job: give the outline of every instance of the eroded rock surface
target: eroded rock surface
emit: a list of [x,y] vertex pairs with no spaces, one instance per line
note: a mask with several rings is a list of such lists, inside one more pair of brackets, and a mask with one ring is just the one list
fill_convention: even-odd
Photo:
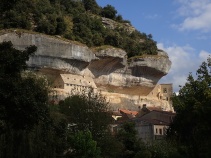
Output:
[[146,96],[155,86],[161,77],[165,76],[168,72],[171,66],[171,62],[168,57],[167,53],[162,51],[158,51],[158,55],[150,56],[145,56],[128,60],[127,56],[125,51],[120,49],[110,47],[103,49],[94,52],[86,46],[81,44],[77,44],[74,42],[62,40],[62,39],[41,34],[29,33],[24,32],[20,33],[14,32],[9,32],[1,33],[0,38],[0,42],[7,41],[11,41],[16,48],[22,50],[31,45],[36,45],[38,49],[35,55],[31,56],[27,64],[31,67],[42,69],[47,69],[60,70],[57,72],[69,73],[88,76],[93,78],[99,90],[116,93],[131,95]]

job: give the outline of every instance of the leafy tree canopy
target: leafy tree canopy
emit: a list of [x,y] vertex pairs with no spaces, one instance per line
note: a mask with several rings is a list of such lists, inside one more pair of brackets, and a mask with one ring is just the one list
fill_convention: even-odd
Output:
[[204,62],[199,68],[196,73],[196,79],[194,79],[193,75],[189,74],[186,84],[180,89],[178,96],[175,95],[173,98],[173,103],[175,110],[177,114],[169,130],[169,135],[175,137],[178,142],[188,147],[190,154],[191,152],[191,157],[210,157],[211,155],[210,149],[211,143],[211,135],[210,137],[211,128],[210,123],[211,125],[211,104],[210,106],[211,98],[211,82],[210,67],[210,63]]
[[133,122],[125,122],[122,126],[120,130],[118,131],[117,138],[124,146],[124,148],[121,154],[122,157],[127,157],[131,158],[135,156],[136,152],[137,152],[141,149],[142,143],[140,140],[138,140],[137,134],[137,130],[135,128],[135,123]]
[[21,71],[26,69],[26,62],[29,58],[29,56],[36,51],[36,47],[34,46],[27,47],[24,51],[20,51],[14,48],[11,42],[4,42],[0,44],[0,101],[1,99],[0,106],[0,130],[3,130],[9,126],[11,126],[16,129],[24,129],[31,128],[41,120],[44,119],[47,114],[47,109],[46,104],[48,100],[48,93],[47,89],[44,89],[40,84],[30,77],[21,77]]
[[68,119],[70,124],[73,125],[75,124],[78,130],[85,131],[89,130],[92,133],[94,140],[98,140],[102,138],[107,131],[109,123],[110,123],[111,119],[110,115],[108,111],[109,109],[108,104],[103,97],[93,93],[94,92],[90,92],[87,94],[77,95],[73,95],[60,102],[59,105],[62,113],[66,115]]
[[[114,7],[110,5],[108,5],[102,8],[97,5],[96,0],[27,0],[1,0],[0,7],[0,14],[3,16],[0,16],[0,29],[16,28],[20,28],[39,32],[51,35],[60,35],[71,40],[75,40],[85,44],[90,47],[106,45],[110,45],[116,47],[124,49],[128,53],[128,57],[139,56],[145,54],[149,54],[153,55],[157,54],[157,49],[156,42],[152,38],[152,37],[138,31],[129,32],[120,25],[125,26],[124,23],[131,23],[128,21],[123,19],[121,15],[119,15]],[[114,30],[110,28],[105,28],[102,22],[101,16],[109,18],[120,23],[118,25]]]
[[100,158],[100,149],[101,148],[97,147],[97,142],[92,139],[92,135],[90,131],[80,131],[74,134],[69,135],[68,139],[69,145],[70,143],[70,147],[71,151],[66,154],[68,157],[75,158],[79,158],[77,157],[84,158]]
[[112,19],[115,19],[117,12],[113,6],[109,5],[108,5],[104,7],[101,12],[101,15],[104,17]]

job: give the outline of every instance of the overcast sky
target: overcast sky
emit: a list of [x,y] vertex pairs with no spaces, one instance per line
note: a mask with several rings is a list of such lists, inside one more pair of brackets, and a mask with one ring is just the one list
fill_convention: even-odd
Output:
[[195,73],[201,63],[207,59],[208,55],[211,55],[211,0],[97,0],[98,4],[103,7],[109,4],[115,7],[119,14],[123,16],[123,19],[131,21],[132,25],[138,30],[147,34],[152,34],[154,39],[157,43],[158,48],[162,49],[168,53],[169,57],[172,62],[172,67],[168,74],[160,80],[160,83],[173,83],[174,91],[176,93],[179,89],[179,85],[184,85],[189,72]]

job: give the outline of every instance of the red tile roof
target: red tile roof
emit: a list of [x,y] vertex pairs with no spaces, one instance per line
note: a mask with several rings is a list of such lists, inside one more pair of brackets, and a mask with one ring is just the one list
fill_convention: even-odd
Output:
[[124,109],[119,109],[120,113],[129,114],[135,116],[138,114],[138,111],[132,111]]

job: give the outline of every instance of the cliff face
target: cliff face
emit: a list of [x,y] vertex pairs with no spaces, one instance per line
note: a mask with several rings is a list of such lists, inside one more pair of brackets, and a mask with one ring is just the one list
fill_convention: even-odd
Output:
[[1,33],[0,38],[0,42],[7,41],[11,41],[15,48],[22,50],[31,45],[36,45],[38,49],[35,55],[31,56],[28,62],[28,66],[41,69],[46,68],[50,68],[56,71],[57,70],[69,73],[88,76],[93,78],[99,90],[107,92],[119,93],[124,94],[131,95],[146,96],[155,86],[160,79],[162,77],[166,75],[170,69],[171,63],[166,53],[162,51],[158,51],[158,55],[154,56],[146,56],[137,58],[127,59],[126,52],[120,49],[108,47],[104,49],[99,49],[94,51],[90,49],[85,45],[77,44],[73,42],[65,41],[59,38],[53,37],[48,36],[40,34],[26,33],[7,32],[5,33]]

